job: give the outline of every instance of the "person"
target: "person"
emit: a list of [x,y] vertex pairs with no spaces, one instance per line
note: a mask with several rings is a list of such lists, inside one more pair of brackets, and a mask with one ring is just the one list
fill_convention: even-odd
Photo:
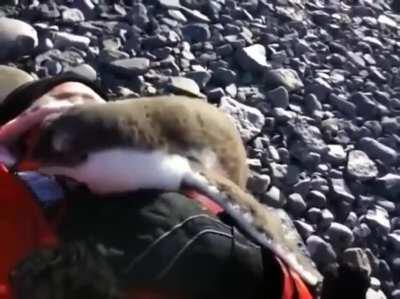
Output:
[[[0,164],[0,234],[3,239],[0,260],[0,299],[10,299],[10,288],[8,280],[9,273],[16,263],[34,249],[54,247],[58,244],[58,239],[54,231],[56,216],[49,220],[44,217],[43,210],[32,197],[32,193],[21,178],[13,172],[17,170],[21,172],[35,169],[35,165],[23,158],[18,164],[11,167],[3,160]],[[21,113],[44,94],[49,93],[53,96],[63,98],[67,93],[76,101],[98,101],[105,96],[96,86],[84,77],[69,73],[57,77],[34,81],[28,74],[10,67],[2,66],[0,70],[0,87],[3,98],[0,104],[0,125],[3,125]],[[28,148],[31,134],[27,133],[22,137],[19,145],[21,149]],[[81,93],[86,94],[84,98]]]
[[[253,243],[236,229],[222,209],[205,196],[188,191],[183,193],[149,190],[111,197],[99,198],[92,195],[84,188],[65,188],[50,210],[45,204],[50,200],[41,192],[27,192],[27,187],[35,191],[35,184],[27,180],[16,179],[14,173],[5,170],[7,179],[16,183],[7,186],[9,194],[5,196],[0,192],[0,198],[10,197],[10,202],[30,202],[24,207],[12,207],[16,218],[11,217],[17,231],[23,231],[28,226],[21,228],[20,219],[37,222],[41,225],[30,225],[26,235],[36,240],[22,245],[19,239],[5,244],[11,254],[15,247],[23,248],[18,255],[14,254],[5,261],[0,261],[2,272],[2,283],[8,287],[8,298],[22,299],[29,298],[140,298],[178,298],[187,299],[228,297],[233,298],[259,298],[310,299],[314,297],[310,290],[297,274],[288,267],[272,252]],[[48,78],[24,85],[8,96],[0,105],[0,118],[4,123],[17,116],[44,94],[62,85],[66,86],[68,97],[81,94],[82,89],[91,88],[91,84],[73,75],[63,75],[62,77]],[[361,276],[360,284],[352,284],[357,298],[362,298],[366,279]],[[329,285],[329,295],[337,293],[338,274],[334,274]],[[50,191],[58,182],[46,179],[46,186]],[[33,170],[35,166],[25,161],[26,168]],[[19,217],[23,210],[30,211],[28,216]],[[29,150],[29,142],[23,140],[23,147]],[[354,279],[359,272],[350,272]],[[32,131],[21,139],[28,139]],[[25,168],[18,166],[18,174]],[[2,228],[0,223],[0,232],[8,230]],[[3,277],[6,271],[9,277]]]

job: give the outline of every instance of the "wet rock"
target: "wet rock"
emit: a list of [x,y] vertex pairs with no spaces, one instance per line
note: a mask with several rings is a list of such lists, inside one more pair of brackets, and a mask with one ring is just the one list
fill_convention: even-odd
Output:
[[378,176],[378,170],[374,162],[369,158],[367,154],[362,151],[358,150],[354,150],[349,152],[347,163],[347,171],[349,175],[355,179],[362,180],[366,180],[374,178]]
[[19,20],[15,19],[0,17],[0,42],[1,46],[0,51],[0,61],[6,61],[18,58],[24,55],[30,54],[32,50],[36,48],[38,44],[38,36],[36,30],[29,24]]
[[394,164],[397,160],[397,152],[393,149],[387,146],[372,138],[368,137],[363,137],[359,142],[359,148],[365,152],[368,156],[374,159],[378,159],[385,163],[389,165]]
[[255,44],[248,47],[242,48],[236,51],[235,58],[237,62],[244,70],[252,72],[262,72],[266,70],[270,65],[267,61],[266,53],[266,49],[263,45],[259,44]]

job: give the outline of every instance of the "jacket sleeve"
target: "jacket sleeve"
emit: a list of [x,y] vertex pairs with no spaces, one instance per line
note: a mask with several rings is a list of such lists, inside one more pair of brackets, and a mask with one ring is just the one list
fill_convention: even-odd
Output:
[[8,171],[4,165],[0,164],[0,239],[1,237],[0,246],[0,299],[8,299],[10,295],[8,280],[9,273],[14,266],[32,250],[40,247],[49,246],[53,246],[57,244],[57,239],[47,223],[40,209],[33,199],[31,194],[24,185],[18,178]]

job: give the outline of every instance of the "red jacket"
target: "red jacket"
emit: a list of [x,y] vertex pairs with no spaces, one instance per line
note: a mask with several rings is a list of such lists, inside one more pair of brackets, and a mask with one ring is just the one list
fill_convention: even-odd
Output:
[[[7,170],[5,166],[0,164],[0,235],[4,241],[0,242],[1,246],[0,257],[0,299],[11,299],[10,287],[8,281],[8,275],[11,269],[32,250],[40,248],[57,246],[59,242],[52,228],[53,224],[48,222],[45,218],[40,208],[33,199],[31,194],[19,179]],[[283,262],[278,259],[281,266],[283,283],[282,294],[282,299],[313,299],[307,287],[298,275],[288,268]],[[133,298],[146,299],[177,299],[182,297],[177,294],[163,294],[162,292],[145,290],[130,290],[128,296]],[[190,198],[200,203],[216,215],[222,209],[208,198],[195,192],[188,191],[184,193]],[[29,167],[28,163],[23,168],[27,168],[34,169],[34,167]]]
[[0,235],[3,241],[0,242],[0,299],[11,299],[8,281],[8,274],[13,267],[32,250],[38,248],[57,245],[58,241],[57,238],[50,227],[40,209],[34,201],[30,193],[17,178],[6,169],[4,165],[0,164]]

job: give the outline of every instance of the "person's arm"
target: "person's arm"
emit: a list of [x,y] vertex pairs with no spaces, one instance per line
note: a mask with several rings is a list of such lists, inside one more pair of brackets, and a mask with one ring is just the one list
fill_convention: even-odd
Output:
[[1,163],[0,166],[0,236],[1,240],[0,269],[0,299],[6,299],[10,298],[8,283],[8,276],[11,269],[33,249],[42,247],[55,246],[58,240],[49,227],[40,209],[33,199],[31,194],[22,181],[17,178],[14,174],[9,172],[5,165]]

